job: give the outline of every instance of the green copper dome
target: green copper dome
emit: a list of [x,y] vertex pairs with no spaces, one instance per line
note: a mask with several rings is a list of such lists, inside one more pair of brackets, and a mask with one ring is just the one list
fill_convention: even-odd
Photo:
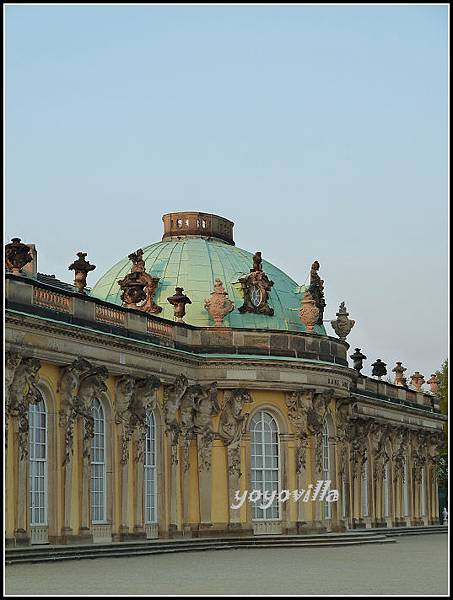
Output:
[[[222,281],[231,301],[235,303],[235,309],[224,318],[223,325],[228,327],[239,328],[305,331],[305,326],[300,322],[298,310],[303,294],[303,289],[285,273],[264,259],[261,268],[274,283],[270,291],[268,304],[274,309],[274,316],[250,313],[240,313],[238,309],[243,303],[243,294],[238,279],[249,272],[253,264],[252,253],[238,248],[218,239],[190,236],[183,237],[166,239],[143,248],[143,258],[146,272],[151,276],[160,278],[155,296],[155,302],[164,309],[157,317],[174,320],[174,308],[166,299],[174,294],[176,286],[181,287],[193,303],[186,306],[185,323],[197,326],[213,326],[214,322],[204,306],[205,301],[214,289],[214,282],[217,277]],[[100,278],[91,291],[92,296],[121,306],[121,291],[118,283],[131,269],[132,263],[126,258],[119,262]],[[321,335],[327,335],[324,326],[315,325],[314,332]]]

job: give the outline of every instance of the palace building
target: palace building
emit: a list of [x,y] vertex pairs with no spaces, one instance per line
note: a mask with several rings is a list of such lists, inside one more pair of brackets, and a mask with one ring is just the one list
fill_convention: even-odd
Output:
[[[234,244],[232,221],[197,211],[165,214],[163,240],[135,250],[108,270],[91,289],[86,286],[94,268],[82,251],[69,267],[75,274],[71,285],[38,271],[36,246],[15,237],[6,247],[6,338],[5,421],[6,540],[9,545],[94,543],[153,538],[303,533],[437,524],[439,520],[436,471],[446,417],[440,413],[435,375],[426,382],[418,371],[406,379],[401,362],[389,370],[381,359],[374,360],[371,378],[361,374],[366,357],[358,347],[352,353],[346,340],[354,324],[343,302],[332,322],[324,320],[325,292],[319,262],[307,265],[308,285],[300,285],[267,260],[267,253],[243,251]],[[322,480],[338,491],[338,501],[278,501],[284,490],[305,490]],[[254,490],[278,493],[269,504],[246,502],[233,509],[236,494]]]

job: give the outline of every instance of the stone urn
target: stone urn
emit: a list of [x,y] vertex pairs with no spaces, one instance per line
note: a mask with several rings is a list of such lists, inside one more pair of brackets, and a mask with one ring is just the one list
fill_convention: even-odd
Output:
[[87,254],[82,252],[77,252],[78,259],[71,264],[67,269],[75,271],[74,282],[74,286],[77,288],[78,292],[84,294],[84,288],[86,287],[87,279],[87,274],[96,268],[96,266],[89,263],[85,258]]
[[353,369],[355,369],[358,373],[359,375],[363,367],[363,362],[367,357],[362,353],[360,348],[355,348],[355,350],[354,354],[350,355],[350,357],[353,361]]
[[336,313],[337,319],[331,321],[331,325],[335,332],[338,336],[340,340],[345,341],[347,337],[351,331],[355,323],[355,321],[348,318],[349,314],[346,307],[344,302],[342,302],[339,307],[339,311]]
[[421,386],[425,383],[424,376],[417,371],[412,375],[411,376],[411,384],[415,387],[417,391],[421,391]]
[[211,294],[210,298],[205,300],[204,306],[214,321],[216,327],[221,327],[224,317],[234,310],[234,303],[228,298],[228,294],[224,289],[222,281],[217,278],[214,285],[214,290]]
[[303,293],[304,294],[299,311],[300,319],[305,326],[308,333],[312,332],[314,326],[317,322],[319,317],[319,309],[316,305],[315,301],[308,290]]
[[396,362],[396,366],[391,371],[395,373],[395,377],[394,384],[398,386],[405,387],[406,387],[407,383],[406,377],[404,377],[404,373],[407,369],[403,367],[401,362]]
[[431,378],[426,382],[430,387],[430,390],[433,395],[437,395],[440,382],[436,374],[431,374]]
[[13,273],[21,273],[24,266],[33,260],[31,254],[29,246],[21,242],[21,238],[12,238],[12,242],[5,246],[5,265],[7,269]]
[[191,304],[192,302],[187,295],[183,294],[183,287],[175,287],[175,293],[172,297],[168,297],[167,301],[174,306],[174,315],[177,322],[183,322],[183,318],[186,314],[185,307],[186,304]]

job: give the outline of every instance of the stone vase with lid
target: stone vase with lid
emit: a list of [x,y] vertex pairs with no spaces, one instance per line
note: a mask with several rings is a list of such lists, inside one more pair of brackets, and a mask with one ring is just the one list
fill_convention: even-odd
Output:
[[305,326],[308,333],[312,332],[314,326],[317,322],[319,317],[319,310],[316,305],[315,301],[308,290],[304,292],[304,296],[302,300],[299,312],[301,321]]

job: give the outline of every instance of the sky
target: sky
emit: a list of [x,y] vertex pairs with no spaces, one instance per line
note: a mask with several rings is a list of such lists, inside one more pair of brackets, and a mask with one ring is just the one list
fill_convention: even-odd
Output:
[[318,259],[327,302],[324,318],[333,320],[342,300],[356,324],[348,338],[352,352],[358,346],[368,358],[362,373],[371,374],[371,363],[380,358],[391,368],[400,360],[411,375],[417,369],[428,379],[447,356],[448,304],[448,148],[448,9],[446,5],[298,5],[161,5],[7,5],[6,10],[5,238],[17,237],[38,247],[38,270],[71,283],[70,264],[81,250],[98,269],[88,275],[88,286],[128,253],[162,238],[162,214],[180,210],[198,210],[221,215],[233,221],[236,246],[254,252],[259,249],[265,258],[301,284],[307,282],[311,263]]

